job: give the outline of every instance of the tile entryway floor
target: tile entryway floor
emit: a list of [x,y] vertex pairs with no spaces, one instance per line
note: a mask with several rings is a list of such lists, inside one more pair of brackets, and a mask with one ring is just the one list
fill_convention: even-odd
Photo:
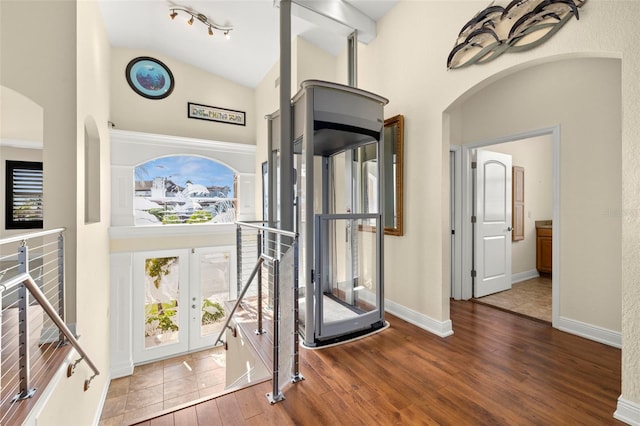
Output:
[[552,319],[552,281],[550,277],[542,276],[513,284],[512,289],[479,298],[473,300],[477,302],[547,322],[551,323]]
[[132,375],[111,381],[99,424],[101,426],[125,425],[136,419],[162,411],[188,402],[222,393],[225,388],[225,351],[223,346],[214,348],[135,367]]

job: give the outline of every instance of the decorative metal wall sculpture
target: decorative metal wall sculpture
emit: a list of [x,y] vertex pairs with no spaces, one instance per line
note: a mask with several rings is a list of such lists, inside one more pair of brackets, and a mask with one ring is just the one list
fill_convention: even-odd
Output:
[[555,34],[560,28],[574,16],[579,19],[579,8],[588,0],[512,0],[504,7],[492,3],[478,13],[462,27],[454,46],[447,59],[447,69],[454,69],[476,64],[481,64],[493,60],[507,51],[516,52],[528,50],[540,45]]

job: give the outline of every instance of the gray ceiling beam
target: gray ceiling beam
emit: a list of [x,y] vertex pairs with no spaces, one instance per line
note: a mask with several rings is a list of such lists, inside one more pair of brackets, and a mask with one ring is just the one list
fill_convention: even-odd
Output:
[[[355,30],[357,30],[358,40],[366,44],[372,41],[376,36],[376,22],[352,5],[341,0],[292,0],[291,13],[299,18],[303,19],[318,26],[346,36],[350,35]],[[281,1],[275,0],[277,7]]]

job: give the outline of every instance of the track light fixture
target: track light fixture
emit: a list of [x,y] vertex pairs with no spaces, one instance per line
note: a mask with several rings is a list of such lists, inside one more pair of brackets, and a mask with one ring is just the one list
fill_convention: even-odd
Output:
[[198,20],[208,27],[208,33],[210,36],[214,36],[213,30],[222,31],[224,35],[226,40],[230,40],[230,33],[233,29],[233,27],[222,26],[210,21],[206,15],[181,7],[173,7],[169,9],[170,13],[169,16],[173,21],[178,14],[178,11],[184,12],[191,16],[187,23],[189,25],[193,25],[194,18]]

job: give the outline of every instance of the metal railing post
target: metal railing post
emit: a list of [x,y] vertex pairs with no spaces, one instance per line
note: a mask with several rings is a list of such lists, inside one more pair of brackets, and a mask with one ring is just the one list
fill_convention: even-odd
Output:
[[[32,397],[37,389],[28,389],[31,382],[31,364],[29,337],[29,316],[30,300],[34,301],[48,318],[52,321],[62,334],[59,340],[72,345],[81,357],[73,363],[68,365],[67,371],[68,377],[72,374],[77,364],[84,360],[94,374],[84,382],[84,390],[87,391],[92,381],[99,373],[98,369],[89,358],[75,336],[62,319],[64,315],[64,234],[64,228],[57,229],[16,236],[0,240],[0,244],[20,243],[17,254],[16,276],[5,281],[0,284],[0,301],[4,292],[17,290],[18,299],[17,303],[18,329],[18,357],[19,393],[13,397],[12,402]],[[30,275],[30,261],[27,240],[48,236],[58,234],[57,251],[58,283],[58,301],[57,306],[51,303],[41,288]],[[41,279],[45,275],[44,270],[37,279]],[[55,285],[55,277],[50,281]],[[56,253],[53,249],[51,254]]]
[[237,254],[236,258],[237,264],[237,274],[236,293],[241,290],[242,286],[242,245],[242,229],[240,225],[237,225],[236,238],[236,250]]
[[[29,341],[28,304],[29,295],[25,285],[21,284],[18,291],[19,302],[18,303],[18,357],[20,384],[19,393],[13,397],[12,402],[32,397],[37,389],[29,389],[30,381],[30,354]],[[29,273],[29,263],[28,248],[24,239],[18,249],[18,273]]]
[[[63,321],[65,317],[65,307],[64,303],[65,295],[64,272],[64,237],[61,232],[58,237],[58,306],[58,314]],[[65,337],[63,332],[59,329],[59,345],[62,345],[66,343]]]
[[[2,335],[2,313],[3,315],[2,304],[3,294],[6,288],[3,284],[0,284],[0,341],[1,343]],[[2,359],[2,352],[0,349],[0,395],[2,395],[2,377],[1,373]]]
[[299,262],[298,253],[298,240],[296,236],[292,245],[294,260],[294,284],[293,288],[294,292],[293,311],[294,318],[293,343],[293,361],[292,382],[295,383],[305,379],[300,372],[299,365],[299,284],[298,273],[299,267],[298,260]]
[[[257,305],[257,327],[256,334],[260,335],[266,332],[263,327],[263,306],[262,293],[263,287],[262,272],[262,268],[261,266],[257,273],[258,286],[257,291],[258,304]],[[259,260],[262,255],[262,233],[258,230],[257,239],[257,256]]]
[[[259,262],[270,262],[274,270],[268,281],[271,288],[269,294],[273,315],[273,364],[272,391],[265,396],[272,405],[285,399],[280,389],[280,360],[281,338],[282,333],[293,333],[293,348],[292,358],[286,358],[293,361],[287,369],[291,376],[291,382],[295,383],[304,379],[299,370],[299,306],[299,245],[298,234],[294,232],[242,222],[237,222],[238,226],[243,226],[259,229],[258,248]],[[286,292],[285,297],[293,296],[292,312],[288,311],[285,315],[293,314],[292,330],[281,330],[283,317],[280,294],[280,257],[286,252],[282,236],[288,237],[291,241],[289,250],[293,250],[293,286],[292,293]],[[258,273],[255,268],[252,275],[239,298],[230,316],[232,315],[251,281]],[[263,312],[262,299],[263,289],[259,288],[259,310]],[[229,318],[216,342],[220,339],[231,318]],[[260,277],[258,286],[262,287],[262,281]],[[258,318],[262,320],[262,313],[259,313]]]
[[273,290],[274,295],[273,308],[273,363],[272,392],[267,394],[267,398],[270,404],[274,404],[285,399],[279,388],[279,381],[278,377],[279,373],[279,358],[280,336],[280,329],[279,331],[280,321],[279,278],[279,260],[275,259],[273,262],[274,289]]
[[55,309],[47,299],[45,295],[32,278],[28,274],[23,284],[30,292],[33,297],[39,304],[44,311],[54,323],[64,334],[66,338],[74,347],[81,357],[72,364],[69,364],[67,371],[68,378],[72,375],[76,365],[83,359],[95,374],[85,381],[84,391],[88,390],[90,382],[100,373],[95,365],[89,358],[84,350],[80,345],[76,338],[68,327],[58,315]]

